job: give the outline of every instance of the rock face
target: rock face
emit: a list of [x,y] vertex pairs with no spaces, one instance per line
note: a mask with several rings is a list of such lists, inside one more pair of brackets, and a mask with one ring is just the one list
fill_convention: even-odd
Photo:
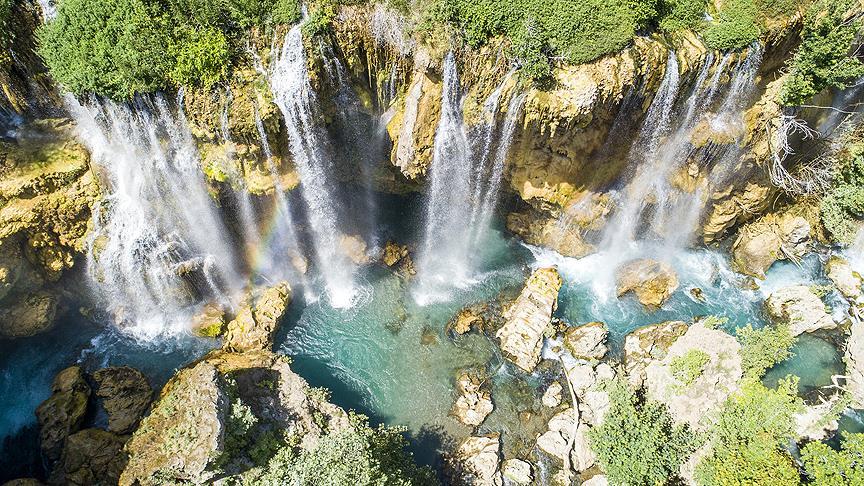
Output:
[[119,434],[127,434],[132,432],[148,409],[153,398],[153,391],[146,377],[138,370],[128,367],[116,367],[102,369],[95,372],[93,376],[98,385],[95,394],[103,400],[103,405],[108,415],[108,431]]
[[[743,374],[741,364],[740,345],[734,337],[719,330],[706,328],[700,321],[690,326],[682,336],[675,340],[662,360],[654,360],[647,366],[645,383],[649,397],[667,405],[670,413],[677,423],[686,423],[696,430],[703,430],[710,425],[704,418],[709,416],[725,402],[729,395],[738,390],[739,382]],[[676,369],[676,365],[695,353],[704,357],[704,362],[684,379]]]
[[471,331],[472,327],[479,330],[483,329],[484,321],[477,309],[471,308],[470,307],[461,310],[450,324],[449,328],[451,329],[457,334],[461,335]]
[[759,278],[765,278],[765,273],[775,261],[789,258],[797,260],[807,252],[810,235],[810,225],[804,217],[785,214],[780,216],[770,214],[743,227],[733,246],[733,263],[737,271]]
[[828,261],[825,269],[827,277],[831,280],[840,292],[848,299],[853,301],[857,299],[861,296],[862,286],[862,276],[852,269],[851,265],[844,259],[837,256],[832,256]]
[[80,431],[68,437],[66,446],[60,463],[53,473],[49,483],[79,486],[104,485],[116,485],[126,464],[126,456],[122,450],[127,438],[103,430],[90,428]]
[[425,174],[432,160],[435,132],[441,112],[440,100],[442,89],[441,79],[434,75],[429,68],[428,57],[417,56],[411,82],[401,105],[386,127],[394,146],[391,155],[392,162],[406,178],[413,180]]
[[578,226],[563,224],[555,218],[547,218],[535,211],[530,211],[523,213],[508,213],[506,223],[509,230],[520,237],[528,244],[549,248],[565,256],[579,258],[594,252],[595,248],[584,240]]
[[417,274],[407,246],[398,244],[393,242],[386,243],[382,257],[382,261],[386,266],[397,269],[395,270],[404,277],[408,277]]
[[777,322],[789,325],[792,336],[797,336],[805,332],[811,332],[822,329],[835,329],[837,325],[826,310],[826,305],[809,287],[798,285],[779,289],[772,293],[765,302],[765,307],[770,317]]
[[853,408],[864,408],[864,323],[857,319],[853,324],[851,330],[851,334],[846,343],[846,350],[844,358],[846,365],[847,385],[847,389],[852,396],[854,401]]
[[200,312],[193,316],[192,321],[192,332],[196,335],[203,337],[217,337],[223,334],[225,327],[225,312],[221,305],[214,303],[207,303]]
[[488,385],[478,376],[472,373],[466,372],[462,372],[457,380],[457,389],[460,394],[455,403],[451,413],[461,422],[470,426],[479,426],[485,419],[494,409]]
[[543,268],[537,270],[530,276],[516,301],[504,314],[506,322],[502,328],[497,331],[496,337],[500,339],[502,351],[507,358],[526,372],[531,372],[539,362],[544,332],[550,324],[552,315],[556,308],[558,293],[563,281],[555,268]]
[[678,287],[678,279],[672,267],[665,263],[647,259],[641,259],[628,262],[619,269],[616,275],[616,291],[619,297],[624,295],[631,291],[635,293],[640,303],[649,308],[659,308],[671,295]]
[[608,350],[605,344],[606,339],[608,335],[608,330],[603,322],[593,322],[581,326],[568,328],[564,334],[564,346],[571,353],[574,358],[581,359],[600,359],[605,355]]
[[283,281],[275,286],[262,290],[253,291],[251,295],[247,297],[236,317],[228,325],[222,349],[233,351],[244,351],[269,349],[272,344],[273,333],[276,329],[279,321],[291,300],[291,289],[287,282]]
[[540,449],[566,463],[576,471],[585,471],[595,464],[596,456],[589,446],[586,434],[590,427],[579,420],[579,413],[572,408],[568,408],[552,417],[548,425],[549,430],[537,438],[537,445]]
[[505,479],[517,484],[530,484],[533,480],[532,467],[530,463],[519,459],[508,459],[503,464],[503,475]]
[[79,430],[86,414],[88,402],[91,390],[84,377],[81,367],[73,366],[58,373],[52,384],[52,395],[36,409],[36,414],[39,426],[40,443],[43,456],[49,466],[55,463],[59,460],[68,437]]
[[544,406],[551,408],[555,408],[562,403],[562,396],[563,388],[559,382],[553,381],[549,386],[544,393],[541,400]]
[[456,484],[468,484],[480,486],[503,486],[502,474],[499,468],[501,442],[497,433],[484,436],[474,436],[464,439],[458,447],[453,458],[451,466]]
[[624,347],[625,359],[624,357],[625,370],[630,384],[636,388],[642,388],[646,375],[646,369],[652,361],[664,359],[673,343],[688,330],[687,323],[680,321],[668,321],[661,323],[645,326],[635,330],[626,336]]

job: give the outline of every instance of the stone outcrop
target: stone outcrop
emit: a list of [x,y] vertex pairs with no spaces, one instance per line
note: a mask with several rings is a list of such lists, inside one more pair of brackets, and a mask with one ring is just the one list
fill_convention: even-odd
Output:
[[531,210],[521,213],[508,213],[506,223],[508,229],[529,244],[549,248],[565,256],[579,258],[591,253],[595,250],[593,246],[585,242],[578,226],[563,224],[557,218],[544,218],[541,212]]
[[458,446],[451,460],[450,467],[456,484],[469,484],[479,486],[503,486],[503,480],[500,468],[500,438],[497,433],[483,436],[472,436],[465,439]]
[[464,334],[471,331],[473,329],[482,330],[484,323],[483,317],[480,312],[481,309],[472,306],[461,310],[452,321],[448,324],[448,328],[458,335]]
[[857,318],[853,323],[850,336],[847,341],[844,359],[846,366],[846,373],[847,379],[846,387],[853,399],[853,408],[864,408],[864,322]]
[[562,398],[563,386],[557,381],[553,381],[547,388],[541,398],[541,403],[545,406],[551,408],[555,408],[562,403]]
[[[704,430],[711,424],[705,419],[721,407],[729,396],[738,390],[740,380],[743,374],[741,363],[740,345],[734,337],[722,331],[705,327],[701,321],[691,325],[684,334],[675,340],[668,349],[665,357],[661,360],[655,360],[647,365],[645,383],[649,397],[666,405],[673,419],[679,423],[686,423],[696,430]],[[705,357],[705,362],[684,383],[675,370],[676,360],[683,360],[688,354],[696,352]]]
[[673,343],[688,330],[687,323],[680,321],[667,321],[638,328],[625,337],[624,348],[624,360],[625,370],[629,383],[636,388],[641,388],[646,377],[646,369],[652,361],[664,359]]
[[848,261],[838,256],[831,256],[826,264],[825,271],[826,275],[834,284],[844,297],[852,301],[856,300],[861,296],[862,290],[862,277],[858,272],[854,271]]
[[568,408],[552,417],[549,422],[548,431],[537,437],[537,446],[546,453],[568,464],[574,471],[584,471],[593,466],[596,461],[596,456],[590,448],[586,434],[590,427],[584,423],[580,423],[578,412],[572,408]]
[[526,461],[518,459],[508,459],[502,464],[503,477],[513,483],[518,484],[531,484],[534,478],[531,464]]
[[564,334],[564,345],[574,358],[581,359],[601,359],[607,353],[608,349],[605,344],[608,334],[608,330],[603,322],[593,322],[578,326],[568,328]]
[[78,365],[65,369],[58,373],[52,384],[52,395],[35,410],[39,426],[39,435],[42,454],[49,467],[59,460],[68,437],[80,429],[86,414],[91,390],[84,377],[82,369]]
[[221,304],[215,303],[208,303],[197,313],[192,318],[191,329],[194,334],[203,337],[209,337],[214,338],[222,335],[225,331],[226,322],[225,321],[226,314]]
[[739,272],[759,278],[765,278],[765,273],[775,261],[785,259],[798,260],[807,252],[810,235],[810,225],[804,217],[787,214],[777,216],[772,213],[752,223],[745,225],[741,230],[732,248],[734,268]]
[[422,56],[415,57],[415,65],[411,80],[404,97],[387,126],[388,132],[393,143],[391,161],[407,179],[412,180],[425,175],[432,161],[436,128],[441,115],[442,80],[432,71],[428,57]]
[[273,335],[283,314],[291,300],[291,289],[287,282],[283,282],[276,285],[262,290],[257,288],[248,295],[236,316],[228,325],[223,344],[223,349],[233,351],[268,350],[272,345]]
[[535,271],[528,279],[518,298],[504,314],[506,322],[503,327],[496,332],[496,336],[500,341],[502,351],[507,358],[526,372],[531,372],[539,362],[544,333],[551,323],[552,314],[556,310],[558,293],[562,284],[562,279],[555,268],[543,268]]
[[93,377],[98,386],[96,390],[96,396],[102,399],[102,404],[108,416],[108,431],[120,434],[127,434],[132,432],[148,409],[153,399],[153,391],[146,377],[138,370],[128,367],[113,367],[99,370],[94,373]]
[[416,274],[416,270],[407,246],[398,244],[393,242],[387,242],[384,249],[382,257],[382,262],[387,266],[396,269],[397,272],[404,277],[408,277]]
[[668,264],[649,259],[641,259],[625,263],[616,273],[616,293],[620,297],[632,291],[640,302],[649,309],[658,308],[665,302],[678,287],[679,283],[674,269]]
[[457,390],[459,394],[451,412],[459,421],[466,425],[473,426],[479,426],[494,409],[489,385],[480,377],[475,374],[468,372],[462,372],[457,379]]
[[91,428],[82,430],[68,437],[62,457],[57,467],[52,473],[49,483],[73,486],[110,485],[116,485],[126,464],[126,454],[122,451],[128,437],[122,436],[99,429]]
[[765,308],[770,317],[776,322],[788,325],[794,337],[806,332],[812,332],[822,329],[833,329],[838,326],[826,310],[826,305],[813,291],[810,287],[799,285],[779,289],[773,292],[765,301]]

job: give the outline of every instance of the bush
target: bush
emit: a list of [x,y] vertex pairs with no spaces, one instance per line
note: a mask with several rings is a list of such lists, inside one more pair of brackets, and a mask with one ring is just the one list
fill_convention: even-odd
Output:
[[844,243],[850,243],[855,239],[858,229],[859,220],[864,213],[864,147],[854,146],[846,158],[840,165],[834,186],[825,196],[820,203],[820,214],[823,225],[830,234],[838,241]]
[[843,17],[852,5],[852,0],[822,0],[811,6],[806,17],[800,46],[788,64],[789,75],[782,88],[781,101],[787,105],[801,105],[824,89],[830,87],[844,89],[858,78],[864,75],[864,64],[857,57],[849,55],[850,50],[861,27],[860,20],[844,21]]
[[757,378],[747,377],[742,382],[741,389],[727,400],[716,423],[711,428],[712,453],[701,461],[696,467],[696,480],[701,485],[708,486],[738,484],[751,484],[784,486],[799,484],[799,475],[792,459],[782,447],[794,437],[794,415],[800,411],[803,405],[797,394],[798,382],[795,376],[782,380],[774,390],[766,388]]
[[688,386],[694,382],[703,372],[706,366],[710,361],[710,356],[702,350],[692,349],[683,355],[674,358],[670,364],[670,366],[673,376],[680,381],[683,386]]
[[760,24],[757,22],[758,10],[752,0],[729,0],[717,14],[712,22],[708,25],[703,34],[706,45],[712,49],[725,50],[742,49],[758,39],[761,32]]
[[191,30],[186,33],[186,37],[179,43],[173,45],[169,53],[176,61],[170,74],[170,78],[176,86],[198,84],[209,87],[226,77],[230,60],[230,55],[228,42],[223,33],[213,27],[200,30]]
[[801,455],[807,475],[815,485],[857,485],[864,484],[864,433],[854,433],[842,432],[843,441],[840,450],[836,450],[821,442],[810,442],[803,449]]
[[627,384],[612,380],[607,386],[610,394],[611,404],[602,424],[590,430],[588,436],[591,447],[597,455],[599,464],[608,476],[610,484],[623,485],[647,485],[666,484],[669,479],[676,476],[681,464],[698,445],[697,439],[686,426],[676,426],[664,405],[651,400],[641,404]]
[[665,0],[661,3],[660,12],[661,18],[659,24],[661,29],[667,32],[672,32],[685,29],[696,30],[700,30],[704,23],[706,8],[706,3],[702,0]]
[[763,376],[766,371],[775,365],[789,358],[792,354],[790,350],[797,340],[792,334],[787,325],[779,325],[775,327],[766,327],[759,329],[755,329],[750,324],[737,330],[737,337],[741,345],[742,367],[746,375],[757,378]]

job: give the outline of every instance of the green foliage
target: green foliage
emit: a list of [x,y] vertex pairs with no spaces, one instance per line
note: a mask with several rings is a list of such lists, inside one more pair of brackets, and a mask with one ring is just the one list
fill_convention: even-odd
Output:
[[744,484],[777,485],[794,485],[799,483],[798,472],[790,456],[782,447],[794,437],[794,415],[801,410],[803,404],[797,396],[798,381],[794,376],[781,381],[776,389],[768,389],[757,378],[747,377],[742,381],[741,389],[727,400],[716,423],[711,428],[712,453],[699,463],[696,470],[697,483],[707,486]]
[[717,329],[722,326],[726,325],[729,321],[729,317],[724,316],[709,315],[702,318],[700,322],[705,328],[712,329]]
[[11,21],[13,2],[15,0],[0,0],[0,48],[7,48],[12,37],[11,30]]
[[626,384],[616,380],[607,384],[612,404],[602,424],[590,430],[588,436],[592,449],[597,455],[600,466],[607,473],[610,484],[623,485],[648,485],[665,484],[676,475],[680,465],[697,446],[698,437],[692,434],[686,426],[675,426],[665,406],[657,402],[649,401],[642,404]]
[[224,78],[227,74],[230,57],[228,41],[222,32],[212,27],[201,30],[192,30],[188,31],[185,38],[179,43],[173,44],[169,50],[169,54],[176,60],[169,76],[175,85],[185,85],[198,84],[209,87]]
[[801,455],[807,475],[815,486],[854,485],[864,484],[864,433],[848,433],[844,432],[842,445],[840,451],[836,450],[821,442],[810,442],[803,449]]
[[706,8],[705,0],[665,0],[661,2],[659,25],[661,29],[667,32],[672,32],[685,29],[694,30],[698,30],[703,26]]
[[864,64],[856,57],[848,54],[861,28],[860,19],[844,20],[844,15],[853,4],[853,0],[821,0],[810,7],[805,20],[801,44],[789,63],[789,75],[783,86],[780,100],[787,105],[801,105],[827,87],[842,89],[846,88],[856,79],[864,74]]
[[857,233],[859,221],[864,213],[864,147],[854,146],[850,152],[840,164],[833,188],[825,195],[820,204],[820,214],[823,225],[830,234],[838,241],[844,243],[849,243],[853,241]]
[[727,50],[732,50],[744,48],[758,38],[761,32],[761,28],[758,22],[758,9],[752,0],[731,0],[724,3],[723,7],[715,16],[713,21],[708,25],[703,34],[706,45],[712,49]]
[[792,354],[790,350],[797,340],[792,334],[787,325],[767,326],[760,329],[755,329],[750,324],[737,330],[737,337],[741,345],[742,367],[746,376],[757,378],[763,376],[766,371],[778,363],[788,359]]
[[683,355],[675,357],[671,362],[670,366],[673,376],[680,381],[683,386],[687,386],[693,383],[703,372],[705,368],[710,361],[710,355],[701,350],[696,349],[692,349]]

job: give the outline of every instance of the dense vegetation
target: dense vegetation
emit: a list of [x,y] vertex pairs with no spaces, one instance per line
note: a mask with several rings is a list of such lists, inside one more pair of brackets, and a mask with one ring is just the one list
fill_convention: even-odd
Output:
[[761,377],[765,372],[776,364],[787,359],[791,356],[791,348],[797,340],[792,334],[787,325],[769,326],[759,329],[754,329],[749,323],[747,326],[738,329],[736,333],[741,346],[742,367],[746,376],[757,378]]
[[842,433],[843,440],[840,450],[836,450],[821,442],[810,442],[803,449],[801,455],[807,475],[815,485],[857,485],[864,484],[864,434]]
[[39,30],[40,52],[55,78],[69,90],[75,93],[91,92],[123,99],[140,92],[150,92],[171,86],[190,85],[211,85],[225,78],[232,61],[243,48],[247,29],[264,28],[277,24],[294,22],[299,18],[300,10],[296,0],[226,0],[222,2],[203,0],[63,0],[58,7],[57,17]]
[[859,58],[849,54],[862,25],[860,18],[844,18],[846,14],[854,4],[854,0],[820,0],[811,6],[805,20],[801,44],[789,63],[789,76],[784,84],[781,96],[782,102],[787,105],[801,105],[828,86],[843,90],[858,78],[864,75],[864,65]]
[[853,144],[847,153],[842,154],[833,186],[821,201],[820,207],[821,219],[824,227],[838,242],[850,243],[857,233],[858,223],[864,213],[864,146],[857,144]]
[[599,464],[608,476],[610,484],[623,485],[645,485],[666,484],[668,478],[676,476],[681,464],[697,447],[697,439],[686,426],[675,426],[665,406],[652,400],[641,402],[625,382],[613,381],[608,384],[611,404],[603,423],[589,431],[588,435],[592,448],[597,455]]

